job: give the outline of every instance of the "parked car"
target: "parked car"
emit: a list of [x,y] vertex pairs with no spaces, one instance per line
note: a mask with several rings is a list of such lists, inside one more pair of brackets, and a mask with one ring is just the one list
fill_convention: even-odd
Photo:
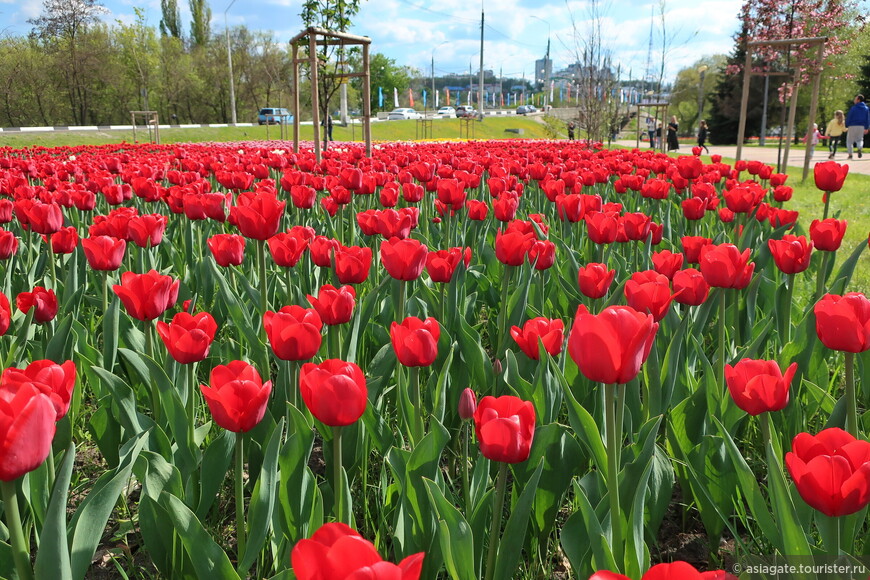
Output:
[[410,108],[396,108],[388,114],[388,120],[400,120],[417,119],[421,119],[424,117],[414,109]]
[[258,125],[271,124],[289,124],[293,122],[293,115],[285,108],[263,108],[259,110],[258,119]]
[[527,105],[528,113],[535,113],[539,110],[533,105]]
[[465,117],[471,117],[475,116],[476,112],[473,106],[469,105],[460,105],[456,107],[456,117],[462,118]]
[[435,116],[446,118],[456,118],[457,112],[455,108],[451,106],[445,106],[438,109]]
[[526,105],[521,105],[517,107],[516,112],[517,115],[525,115],[531,112],[528,106]]

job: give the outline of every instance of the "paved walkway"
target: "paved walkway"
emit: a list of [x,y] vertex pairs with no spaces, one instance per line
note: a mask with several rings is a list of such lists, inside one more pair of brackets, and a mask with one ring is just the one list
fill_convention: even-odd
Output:
[[[778,150],[774,147],[744,146],[742,156],[745,160],[758,160],[776,167]],[[870,147],[865,147],[863,159],[859,159],[855,154],[852,160],[846,161],[847,154],[839,149],[835,161],[842,164],[848,164],[850,173],[870,174]],[[787,166],[803,168],[805,150],[801,149],[790,149]],[[718,154],[726,158],[734,159],[736,153],[736,146],[718,146],[708,145],[711,154]],[[816,162],[828,161],[829,151],[824,147],[817,147],[814,155],[810,162],[810,170]],[[692,145],[680,143],[680,153],[691,154]],[[620,140],[615,143],[620,146],[635,147],[636,141]],[[641,149],[645,144],[641,142]]]

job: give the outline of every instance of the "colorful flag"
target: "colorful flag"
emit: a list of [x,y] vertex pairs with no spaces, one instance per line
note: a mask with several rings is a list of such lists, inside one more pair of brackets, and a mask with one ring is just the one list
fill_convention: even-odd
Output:
[[449,105],[450,105],[451,100],[450,99],[450,92],[449,88],[445,88],[445,96],[446,94],[445,100],[448,106]]
[[427,106],[427,93],[425,89],[423,89],[422,91],[423,105],[425,109]]
[[394,89],[394,107],[397,108],[399,107],[398,92],[397,88],[395,86]]
[[409,99],[409,105],[412,109],[414,106],[414,100],[413,93],[411,88],[408,89]]
[[439,108],[439,93],[436,89],[435,94],[435,108]]
[[378,107],[383,110],[384,104],[383,87],[378,87]]
[[551,102],[553,101],[554,91],[554,81],[551,81],[550,91],[549,98],[549,102]]

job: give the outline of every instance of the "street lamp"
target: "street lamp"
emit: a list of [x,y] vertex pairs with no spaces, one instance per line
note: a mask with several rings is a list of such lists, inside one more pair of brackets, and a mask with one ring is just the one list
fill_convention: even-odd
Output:
[[449,44],[449,41],[443,41],[432,49],[431,56],[431,84],[433,104],[433,110],[436,103],[434,101],[436,93],[435,90],[435,84],[434,61],[434,54],[437,49],[445,44]]
[[231,51],[229,29],[227,22],[227,13],[236,0],[232,0],[225,10],[224,12],[225,24],[225,29],[227,49],[229,76],[230,104],[231,112],[231,120],[233,125],[237,125],[237,118],[235,98]]
[[551,70],[549,55],[550,57],[550,33],[551,29],[550,24],[548,21],[534,15],[530,16],[546,24],[548,28],[547,43],[547,48],[545,56],[544,69],[544,111],[546,115],[549,102],[550,69]]
[[703,110],[704,104],[703,100],[704,94],[704,82],[706,71],[710,68],[706,65],[702,65],[697,69],[699,74],[698,104],[698,116],[699,130],[700,128],[700,122],[703,118]]

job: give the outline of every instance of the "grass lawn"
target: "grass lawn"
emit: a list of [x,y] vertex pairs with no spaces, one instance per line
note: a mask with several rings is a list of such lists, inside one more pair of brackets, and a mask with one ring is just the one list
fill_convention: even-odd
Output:
[[[19,148],[37,146],[52,147],[133,142],[133,131],[94,131],[39,133],[0,133],[0,146]],[[220,142],[279,139],[281,134],[280,126],[267,126],[207,128],[161,129],[161,143],[202,142],[210,141]],[[544,125],[531,117],[488,117],[483,122],[472,121],[469,126],[471,138],[488,140],[493,139],[527,138],[536,139],[547,138]],[[384,121],[372,123],[371,127],[373,140],[378,141],[414,140],[423,138],[423,127],[416,121]],[[431,135],[427,134],[426,139],[457,139],[466,137],[464,121],[459,119],[437,119],[431,123]],[[336,141],[362,141],[362,125],[352,125],[345,127],[335,124],[333,130],[333,136]],[[312,125],[302,125],[300,129],[300,140],[312,140]],[[293,139],[293,130],[291,126],[284,129],[288,140]],[[147,131],[137,130],[139,140],[147,140]],[[522,134],[506,131],[509,129],[521,129]]]

